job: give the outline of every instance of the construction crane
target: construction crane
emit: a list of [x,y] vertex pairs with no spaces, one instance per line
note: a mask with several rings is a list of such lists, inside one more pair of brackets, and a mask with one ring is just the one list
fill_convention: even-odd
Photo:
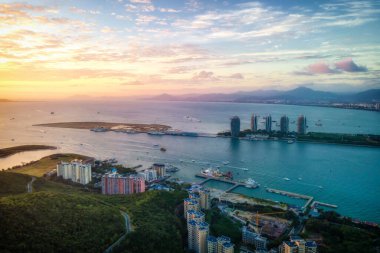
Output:
[[259,235],[260,234],[259,227],[259,215],[266,215],[275,214],[286,213],[287,211],[272,212],[266,213],[261,213],[259,214],[257,210],[256,215],[256,231]]

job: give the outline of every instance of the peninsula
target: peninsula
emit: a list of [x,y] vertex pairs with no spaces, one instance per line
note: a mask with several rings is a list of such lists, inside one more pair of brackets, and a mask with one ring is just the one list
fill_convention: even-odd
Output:
[[0,158],[4,158],[14,154],[27,151],[46,150],[52,150],[57,149],[57,148],[53,146],[39,145],[24,145],[20,146],[16,146],[7,148],[0,149]]
[[99,132],[111,131],[130,132],[146,133],[151,132],[162,132],[171,129],[171,127],[166,125],[156,124],[138,124],[122,123],[100,122],[62,122],[58,123],[54,123],[40,124],[34,125],[35,126],[51,127],[60,128],[83,129],[87,129]]

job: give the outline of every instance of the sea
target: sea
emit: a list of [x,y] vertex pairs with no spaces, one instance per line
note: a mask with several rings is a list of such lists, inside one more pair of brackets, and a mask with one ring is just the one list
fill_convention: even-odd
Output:
[[[220,166],[220,170],[233,172],[235,180],[245,180],[251,177],[261,185],[257,190],[243,187],[236,188],[233,192],[255,197],[302,206],[305,201],[267,192],[266,187],[313,196],[315,200],[339,206],[336,211],[343,215],[366,221],[380,223],[380,148],[330,144],[300,143],[289,144],[281,141],[259,141],[237,140],[226,138],[163,136],[109,132],[97,133],[87,130],[52,128],[32,125],[44,123],[84,121],[95,121],[129,123],[153,123],[169,125],[175,129],[206,134],[212,134],[229,129],[230,118],[235,115],[240,117],[242,129],[249,128],[252,113],[259,115],[259,129],[264,127],[263,120],[266,115],[271,114],[275,130],[282,114],[290,118],[290,131],[295,130],[297,117],[302,114],[306,116],[308,124],[308,131],[355,134],[366,133],[380,135],[380,112],[306,106],[239,103],[173,102],[137,101],[58,101],[54,102],[12,102],[0,103],[0,148],[29,144],[43,144],[57,146],[57,150],[23,152],[0,160],[0,169],[6,169],[13,166],[39,159],[44,156],[59,152],[70,152],[92,156],[98,159],[116,158],[121,164],[128,166],[142,165],[144,169],[156,162],[177,166],[180,170],[172,176],[187,182],[198,182],[203,180],[194,176],[203,168]],[[229,186],[220,182],[211,182],[207,186],[219,189],[225,189]],[[159,147],[165,147],[167,151],[161,152]]]

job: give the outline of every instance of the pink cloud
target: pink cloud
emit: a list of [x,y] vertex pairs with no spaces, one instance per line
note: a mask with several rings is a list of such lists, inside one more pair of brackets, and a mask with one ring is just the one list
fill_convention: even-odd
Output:
[[364,66],[360,66],[355,63],[352,59],[353,58],[347,58],[335,63],[335,67],[340,70],[342,70],[348,72],[365,72],[369,70]]
[[327,74],[336,72],[334,70],[330,68],[328,64],[323,62],[317,62],[319,63],[315,63],[308,66],[306,70],[307,70],[308,73],[313,74]]

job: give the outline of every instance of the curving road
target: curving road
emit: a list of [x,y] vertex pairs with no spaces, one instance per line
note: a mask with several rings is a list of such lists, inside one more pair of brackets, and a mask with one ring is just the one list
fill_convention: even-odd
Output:
[[33,183],[36,179],[35,177],[32,177],[32,179],[27,185],[27,191],[28,193],[32,193],[33,189],[32,185]]

